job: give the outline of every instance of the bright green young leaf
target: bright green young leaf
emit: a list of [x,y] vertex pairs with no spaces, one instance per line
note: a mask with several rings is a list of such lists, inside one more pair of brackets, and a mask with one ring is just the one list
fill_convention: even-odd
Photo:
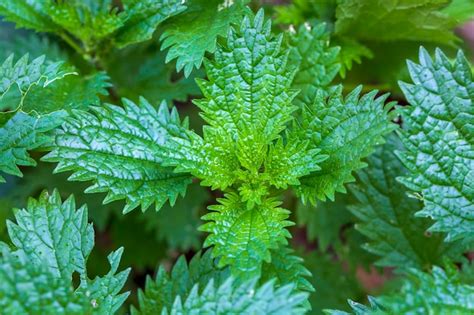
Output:
[[116,37],[116,42],[119,48],[130,44],[140,42],[151,39],[154,32],[157,26],[164,21],[169,18],[180,13],[186,9],[185,1],[179,0],[121,0],[124,6],[124,10],[127,15],[124,25],[119,31]]
[[200,68],[203,59],[206,52],[214,52],[216,48],[216,44],[218,36],[226,36],[231,25],[240,23],[246,9],[244,0],[238,0],[234,3],[229,5],[218,0],[205,1],[203,0],[190,0],[186,12],[170,20],[166,25],[166,29],[161,37],[162,43],[162,50],[169,48],[166,58],[167,62],[177,58],[176,69],[180,72],[184,67],[184,73],[187,78],[194,68]]
[[187,265],[184,255],[180,257],[173,267],[170,273],[167,273],[164,268],[160,266],[155,279],[147,278],[144,292],[139,290],[138,294],[139,310],[133,307],[131,311],[132,315],[149,315],[160,314],[164,309],[171,310],[174,302],[179,295],[183,300],[187,298],[191,292],[194,286],[198,285],[202,290],[212,279],[217,286],[223,283],[230,275],[229,268],[219,269],[209,250],[203,254],[197,253]]
[[402,109],[403,127],[401,136],[406,150],[398,153],[410,173],[400,179],[408,188],[420,194],[424,203],[424,208],[416,214],[421,217],[430,217],[436,221],[429,230],[435,232],[447,232],[446,240],[451,241],[463,238],[472,238],[474,229],[474,84],[470,67],[462,52],[458,53],[455,61],[449,60],[440,50],[436,50],[436,56],[433,61],[427,51],[421,48],[419,65],[408,61],[408,67],[414,84],[399,83],[410,105]]
[[383,136],[396,128],[390,121],[394,115],[387,112],[392,108],[393,103],[384,104],[387,96],[376,97],[377,90],[360,97],[361,87],[357,88],[345,97],[342,96],[342,87],[339,86],[329,92],[329,97],[325,91],[319,90],[315,96],[304,100],[305,104],[300,123],[297,127],[301,139],[308,139],[311,147],[321,149],[321,154],[329,157],[318,165],[321,169],[299,179],[302,185],[294,187],[304,202],[308,201],[314,204],[317,199],[324,201],[327,197],[333,201],[335,192],[346,192],[344,184],[354,180],[352,172],[365,166],[362,159],[372,153],[375,146],[384,143]]
[[209,281],[202,293],[199,293],[197,285],[193,288],[186,300],[177,297],[170,311],[162,313],[172,315],[197,313],[223,315],[231,313],[250,315],[250,314],[263,315],[274,315],[301,314],[304,312],[303,303],[307,297],[307,293],[295,293],[293,285],[288,285],[277,288],[274,287],[274,283],[270,281],[260,287],[256,287],[256,280],[249,281],[242,284],[238,284],[231,278],[219,286],[215,285],[213,280]]
[[[117,273],[118,267],[123,248],[112,253],[108,256],[111,267],[110,272],[104,276],[93,279],[88,279],[86,263],[94,244],[94,232],[91,224],[87,223],[87,208],[84,206],[77,210],[72,196],[63,203],[58,192],[54,191],[51,195],[44,191],[38,200],[30,199],[27,208],[15,213],[16,223],[8,221],[8,231],[14,247],[10,248],[3,243],[0,259],[0,307],[8,314],[51,314],[56,313],[79,314],[114,314],[129,294],[120,292],[129,274],[129,269]],[[72,277],[76,271],[80,277],[80,283],[77,288],[73,288]]]
[[422,218],[415,218],[414,214],[422,208],[422,202],[408,195],[402,184],[397,182],[396,177],[406,175],[406,170],[401,164],[395,155],[395,151],[402,149],[402,143],[392,134],[386,144],[378,148],[367,160],[368,167],[357,173],[358,180],[356,184],[350,186],[352,192],[359,202],[348,208],[361,220],[357,225],[357,229],[372,241],[364,246],[367,250],[381,257],[377,265],[402,268],[413,267],[420,269],[426,269],[443,262],[443,258],[450,257],[454,259],[459,259],[463,252],[469,250],[460,242],[446,244],[442,242],[445,235],[425,233],[430,224],[429,220]]
[[46,12],[51,20],[62,29],[73,35],[82,41],[87,48],[97,45],[100,40],[110,36],[124,25],[124,19],[123,15],[117,13],[117,8],[112,8],[112,0],[98,0],[94,1],[88,0],[60,0],[56,1],[46,0]]
[[124,212],[128,212],[141,205],[143,212],[155,202],[157,210],[168,200],[173,205],[179,195],[184,195],[187,186],[191,181],[188,174],[175,174],[172,168],[164,166],[166,161],[173,160],[174,151],[179,149],[179,141],[187,139],[187,121],[181,122],[175,108],[170,112],[165,102],[157,110],[142,97],[138,105],[124,98],[124,108],[112,105],[106,105],[94,108],[94,113],[78,111],[63,126],[63,130],[58,132],[53,150],[42,159],[59,163],[55,172],[73,171],[70,180],[93,181],[93,185],[88,188],[86,192],[108,192],[105,202],[121,199],[127,200]]
[[232,273],[237,276],[247,279],[260,275],[263,261],[270,262],[271,258],[270,250],[278,248],[281,244],[285,245],[290,234],[285,228],[293,224],[287,220],[289,211],[279,207],[280,202],[272,198],[263,200],[261,204],[249,209],[236,193],[228,193],[226,197],[218,200],[220,204],[209,207],[212,212],[202,217],[209,222],[199,228],[203,231],[211,233],[207,238],[204,244],[205,247],[213,245],[213,257],[220,257],[219,266],[231,265]]

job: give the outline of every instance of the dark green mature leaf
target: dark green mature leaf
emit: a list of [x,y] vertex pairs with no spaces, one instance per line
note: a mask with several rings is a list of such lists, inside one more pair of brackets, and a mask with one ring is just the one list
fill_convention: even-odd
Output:
[[396,177],[406,175],[406,170],[397,159],[394,152],[403,148],[399,140],[393,135],[388,140],[386,144],[378,148],[367,160],[368,167],[358,172],[358,184],[349,187],[359,202],[348,208],[362,221],[357,226],[358,230],[373,241],[363,246],[369,251],[382,257],[376,264],[383,266],[389,266],[402,268],[413,267],[426,269],[443,262],[443,258],[451,256],[452,259],[458,259],[467,248],[460,242],[447,245],[443,243],[444,235],[436,234],[432,235],[424,233],[431,223],[428,219],[415,218],[414,214],[422,208],[422,203],[418,200],[408,196],[402,184],[397,182]]
[[155,202],[157,211],[168,199],[173,205],[179,194],[184,195],[187,186],[191,181],[188,174],[175,174],[172,168],[164,166],[166,160],[172,160],[175,148],[182,139],[187,139],[187,121],[181,122],[175,108],[170,112],[166,103],[162,103],[158,111],[143,98],[138,105],[128,100],[123,100],[125,108],[109,105],[94,109],[93,114],[77,110],[74,116],[63,125],[63,130],[58,132],[53,150],[42,159],[58,163],[56,172],[73,170],[70,180],[91,181],[95,182],[86,192],[108,192],[105,202],[121,199],[126,199],[125,213],[141,205],[143,212]]
[[151,45],[145,49],[136,48],[132,49],[125,49],[115,54],[112,59],[108,59],[107,72],[111,78],[120,95],[135,101],[142,96],[152,103],[157,103],[163,100],[169,102],[174,101],[187,101],[188,97],[201,94],[199,89],[195,81],[196,77],[202,76],[199,72],[195,71],[187,78],[175,74],[175,63],[165,63],[165,52],[157,52],[158,48],[157,45]]
[[[22,112],[18,112],[3,125],[0,129],[0,139],[3,139],[0,143],[0,171],[9,174],[22,177],[22,174],[17,165],[28,166],[35,166],[36,162],[29,156],[28,151],[35,149],[45,144],[50,143],[52,138],[46,133],[60,125],[64,116],[64,112],[56,112],[52,114],[36,117]],[[0,183],[6,181],[0,175]]]
[[366,40],[392,41],[399,40],[428,41],[440,44],[452,44],[456,38],[452,31],[456,24],[448,15],[442,14],[439,10],[451,1],[445,0],[408,0],[402,1],[398,0],[389,2],[374,0],[348,0],[346,1],[340,1],[337,8],[335,30],[336,34]]
[[180,257],[173,267],[169,275],[161,265],[154,280],[147,276],[145,290],[138,291],[139,310],[133,307],[131,310],[132,315],[151,315],[158,314],[165,309],[171,310],[175,299],[179,296],[183,299],[187,298],[195,285],[199,285],[200,288],[204,288],[212,279],[217,286],[223,283],[230,276],[229,268],[219,269],[211,254],[211,251],[207,250],[204,254],[198,253],[192,258],[188,265],[184,256]]
[[127,16],[123,26],[119,31],[115,39],[118,47],[123,47],[133,43],[136,43],[151,39],[154,32],[157,26],[164,21],[169,18],[180,13],[186,9],[185,1],[179,0],[122,0],[123,6]]
[[348,298],[356,300],[364,298],[366,294],[361,285],[356,277],[355,273],[350,270],[339,260],[329,254],[314,251],[302,255],[305,261],[305,264],[313,275],[309,280],[316,290],[310,296],[309,301],[311,302],[312,310],[309,314],[321,314],[323,309],[332,308],[343,308]]
[[[27,54],[14,63],[14,56],[10,55],[3,63],[0,68],[0,76],[1,80],[0,87],[0,110],[15,110],[21,107],[24,98],[32,87],[36,85],[44,88],[55,81],[71,74],[76,74],[62,67],[62,62],[57,62],[51,63],[46,61],[44,56],[39,57],[29,62],[29,58]],[[9,113],[0,113],[0,127],[5,121],[4,117]],[[13,104],[11,98],[15,99]]]
[[107,88],[111,86],[108,76],[103,72],[99,72],[94,74],[86,76],[69,76],[62,79],[58,80],[43,88],[39,86],[32,86],[29,92],[23,99],[22,110],[26,112],[34,112],[40,114],[46,114],[61,110],[70,111],[74,109],[85,110],[90,106],[97,106],[101,103],[99,96],[104,96],[108,95]]
[[470,65],[460,51],[455,61],[450,61],[440,50],[436,50],[436,58],[432,60],[427,51],[420,48],[420,64],[408,62],[409,70],[414,84],[399,83],[410,105],[403,109],[403,130],[400,134],[406,149],[398,154],[410,173],[400,179],[408,188],[422,195],[424,207],[416,216],[433,218],[437,222],[430,227],[430,231],[447,233],[446,240],[451,241],[463,238],[472,238],[474,226],[474,87]]
[[236,193],[228,193],[226,197],[218,200],[220,204],[208,208],[214,211],[202,217],[204,220],[211,221],[202,226],[201,230],[211,233],[207,238],[204,244],[205,247],[213,245],[213,257],[220,257],[219,267],[230,265],[233,274],[242,279],[249,279],[260,274],[263,261],[270,262],[271,258],[270,250],[278,248],[281,244],[285,245],[290,234],[285,228],[293,224],[287,220],[289,214],[288,210],[278,207],[282,203],[273,198],[266,199],[260,204],[249,209]]
[[397,127],[389,121],[393,118],[393,113],[388,113],[394,103],[384,104],[387,95],[376,97],[377,90],[360,97],[361,87],[357,88],[343,99],[342,92],[342,87],[340,86],[329,92],[329,96],[324,92],[319,90],[314,97],[310,97],[304,100],[305,104],[300,123],[296,127],[301,139],[308,139],[311,147],[319,148],[322,155],[328,155],[328,158],[318,165],[321,169],[299,179],[302,185],[294,187],[304,202],[309,201],[314,204],[317,199],[324,201],[327,197],[333,201],[335,192],[346,192],[344,184],[354,180],[352,172],[365,166],[361,160],[372,152],[375,146],[384,142],[383,136]]
[[[302,292],[314,292],[314,288],[309,281],[312,276],[311,272],[303,265],[304,260],[300,257],[295,255],[293,250],[288,247],[281,246],[278,248],[271,251],[271,263],[264,263],[262,269],[262,275],[259,282],[262,284],[275,278],[275,285],[282,286],[290,284],[295,285],[295,290]],[[305,301],[305,305],[309,310],[311,308],[309,301]]]
[[41,32],[54,32],[60,29],[54,22],[52,22],[46,11],[48,1],[24,0],[19,0],[11,1],[7,0],[0,3],[0,15],[4,17],[8,21],[16,23],[16,26],[20,28],[26,28],[35,30]]
[[471,314],[474,312],[474,286],[463,284],[460,278],[460,273],[455,270],[450,270],[446,272],[442,269],[435,266],[429,274],[415,269],[410,269],[401,289],[389,294],[371,300],[371,308],[349,301],[353,309],[353,313],[348,313],[337,311],[329,311],[328,314],[338,315],[347,314],[445,314],[454,314],[458,315]]
[[[109,255],[111,270],[107,275],[90,280],[87,275],[86,263],[94,244],[93,226],[87,223],[87,210],[85,206],[77,210],[72,196],[62,204],[59,194],[56,190],[51,196],[44,192],[38,200],[30,199],[27,208],[19,211],[15,214],[17,223],[8,222],[8,231],[14,247],[10,249],[7,245],[2,244],[2,253],[0,257],[0,307],[8,314],[41,314],[60,313],[83,314],[95,313],[102,314],[112,314],[117,311],[128,295],[128,293],[119,294],[127,278],[129,270],[117,273],[118,266],[123,249],[118,250]],[[78,289],[72,286],[72,276],[75,271],[80,274],[80,283]]]
[[164,312],[164,314],[189,314],[198,313],[222,315],[234,312],[238,314],[275,315],[300,314],[304,312],[302,305],[308,295],[304,293],[295,293],[292,285],[275,288],[273,282],[268,282],[260,287],[256,288],[256,279],[237,285],[233,279],[229,279],[219,286],[215,286],[213,279],[207,284],[202,293],[199,294],[197,285],[193,288],[186,300],[183,303],[181,298],[177,297],[170,312]]
[[218,36],[226,36],[231,24],[238,24],[246,11],[245,0],[238,0],[234,3],[229,5],[218,0],[205,1],[203,0],[190,0],[186,12],[170,20],[166,25],[166,31],[161,35],[162,45],[162,49],[169,48],[166,58],[167,62],[177,58],[176,69],[180,72],[184,67],[184,73],[187,78],[194,68],[200,68],[203,59],[206,52],[214,52],[216,48],[216,44]]

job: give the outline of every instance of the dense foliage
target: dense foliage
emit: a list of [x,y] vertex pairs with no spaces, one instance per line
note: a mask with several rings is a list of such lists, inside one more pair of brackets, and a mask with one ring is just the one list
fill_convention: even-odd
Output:
[[474,1],[468,0],[357,0],[296,0],[287,4],[241,0],[6,0],[0,1],[0,300],[0,314],[376,314],[474,314],[474,83],[469,44],[456,34],[474,15]]

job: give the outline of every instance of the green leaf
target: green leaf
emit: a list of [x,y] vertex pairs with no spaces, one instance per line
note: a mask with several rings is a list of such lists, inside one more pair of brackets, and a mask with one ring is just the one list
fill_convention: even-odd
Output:
[[136,43],[151,39],[154,32],[157,26],[167,19],[182,12],[187,8],[183,5],[184,1],[180,0],[123,0],[122,2],[127,16],[124,24],[116,36],[116,42],[119,48],[121,48],[133,43]]
[[69,111],[75,109],[86,110],[90,106],[98,106],[100,103],[100,95],[108,95],[107,88],[111,86],[108,76],[103,72],[99,72],[94,74],[86,76],[68,76],[60,80],[58,80],[43,88],[39,86],[33,86],[23,100],[22,110],[26,112],[34,112],[40,114],[52,113],[56,111],[63,110]]
[[0,33],[3,34],[9,34],[0,40],[0,59],[2,60],[7,59],[10,55],[21,56],[28,54],[30,58],[34,59],[44,55],[47,60],[56,62],[59,61],[65,61],[69,58],[65,51],[62,50],[57,43],[48,37],[33,33],[28,33],[25,35],[22,31],[6,29]]
[[290,234],[285,228],[293,224],[287,220],[289,211],[279,207],[280,202],[273,198],[264,199],[261,204],[249,209],[236,193],[229,193],[223,198],[218,200],[220,204],[208,207],[212,212],[203,216],[203,220],[211,221],[202,226],[199,230],[211,233],[207,238],[204,244],[205,247],[213,245],[213,257],[220,257],[219,266],[231,265],[232,273],[242,279],[249,279],[260,274],[263,261],[270,262],[271,258],[270,249],[276,249],[281,244],[285,245]]
[[400,179],[408,188],[423,196],[424,208],[416,214],[421,217],[430,217],[436,221],[428,231],[447,233],[446,240],[451,241],[463,238],[472,238],[474,223],[474,126],[472,122],[474,117],[474,84],[470,67],[462,52],[458,53],[456,60],[452,62],[438,49],[433,61],[426,50],[420,48],[420,65],[408,61],[408,67],[414,84],[399,83],[410,105],[402,109],[403,127],[401,136],[406,150],[398,153],[410,173]]
[[[28,151],[35,149],[43,145],[51,142],[51,136],[46,133],[60,125],[64,116],[64,112],[56,112],[52,114],[37,117],[21,112],[17,112],[14,116],[7,121],[0,129],[0,139],[3,139],[0,143],[0,171],[9,174],[22,177],[22,173],[17,165],[28,166],[35,166],[36,162],[29,156]],[[6,181],[0,174],[0,183]]]
[[[44,191],[38,200],[30,199],[26,209],[18,210],[15,215],[17,223],[8,222],[8,231],[14,247],[3,246],[0,258],[0,307],[9,314],[41,314],[58,313],[85,314],[93,313],[104,314],[112,314],[117,311],[129,293],[119,293],[125,283],[129,270],[117,273],[118,266],[123,249],[118,250],[109,255],[111,270],[107,275],[90,280],[87,275],[86,263],[94,243],[94,232],[91,224],[87,223],[87,208],[84,206],[77,210],[72,196],[63,203],[58,192],[54,191],[51,195]],[[80,283],[78,288],[73,288],[72,277],[75,272],[79,273]]]
[[124,19],[122,15],[117,13],[117,8],[112,7],[112,0],[85,1],[79,0],[61,0],[57,1],[47,1],[46,11],[50,19],[62,29],[73,35],[84,43],[86,47],[91,47],[98,44],[99,41],[107,37],[111,36],[124,25]]
[[320,150],[313,148],[309,149],[309,141],[301,142],[293,135],[289,134],[286,139],[287,144],[283,144],[283,140],[281,138],[274,144],[269,147],[268,156],[264,163],[265,173],[269,175],[269,183],[277,188],[287,189],[289,185],[299,185],[300,183],[299,178],[306,175],[310,174],[311,172],[320,170],[319,164],[327,158],[323,155],[319,155]]
[[189,174],[175,174],[173,169],[164,165],[167,160],[171,160],[176,147],[182,139],[187,139],[187,122],[181,122],[176,110],[169,111],[166,103],[162,103],[158,111],[142,97],[138,105],[124,98],[124,108],[110,105],[94,108],[94,114],[76,110],[74,116],[63,124],[63,130],[58,132],[53,150],[43,158],[45,161],[58,162],[55,172],[74,171],[71,180],[87,181],[91,180],[95,182],[85,192],[108,192],[105,203],[120,199],[126,199],[125,213],[141,205],[143,212],[155,202],[157,211],[168,199],[173,205],[179,194],[184,195],[187,186],[191,181]]
[[162,50],[169,48],[166,60],[168,62],[177,58],[176,70],[181,71],[184,67],[184,73],[187,78],[194,68],[200,68],[203,59],[206,52],[214,52],[216,48],[216,44],[218,36],[226,36],[231,25],[239,23],[246,10],[245,5],[246,1],[238,0],[232,5],[221,5],[219,0],[206,1],[202,0],[190,0],[186,12],[172,19],[166,24],[166,28],[161,37],[162,43]]
[[[429,274],[416,269],[410,269],[407,273],[402,288],[389,294],[380,297],[376,299],[369,299],[371,303],[371,308],[367,307],[360,304],[349,301],[354,311],[352,314],[453,314],[471,314],[474,310],[474,286],[463,284],[460,278],[460,273],[454,270],[445,271],[438,267],[434,267]],[[345,314],[351,314],[343,312],[333,311],[327,313],[336,315]]]
[[165,270],[161,265],[154,280],[147,276],[145,291],[139,290],[138,294],[139,310],[132,307],[131,311],[132,315],[147,315],[158,314],[165,309],[172,309],[173,303],[178,296],[185,300],[195,285],[199,285],[202,289],[212,280],[217,285],[222,284],[229,276],[229,268],[219,269],[209,250],[203,253],[205,254],[198,253],[192,258],[188,265],[184,256],[181,256],[175,264],[169,274]]
[[26,0],[17,0],[13,1],[3,1],[0,4],[0,15],[4,17],[8,21],[15,23],[18,28],[23,28],[32,29],[41,32],[54,32],[59,30],[59,28],[49,17],[46,10],[48,1]]
[[300,314],[304,312],[304,308],[301,306],[308,294],[303,293],[295,293],[292,285],[287,285],[276,289],[273,282],[268,282],[260,287],[256,288],[256,280],[252,280],[238,285],[231,278],[219,286],[215,285],[213,280],[209,281],[202,293],[198,294],[198,286],[195,286],[185,301],[183,303],[180,297],[176,299],[170,312],[165,312],[162,314],[190,314],[194,313],[217,314],[227,314],[231,313],[242,314],[270,314],[274,315],[281,314]]
[[[0,110],[10,109],[15,110],[21,106],[23,99],[32,87],[36,85],[44,88],[55,81],[71,74],[75,74],[62,67],[62,62],[57,62],[51,63],[46,61],[44,56],[39,57],[29,62],[29,56],[26,54],[13,64],[14,56],[10,55],[3,63],[0,68],[0,76],[1,80],[0,87]],[[13,96],[15,100],[14,104],[4,102],[6,94]],[[6,121],[2,120],[7,113],[1,113],[0,120],[0,125]]]
[[329,96],[319,89],[314,98],[306,98],[300,123],[296,132],[300,133],[300,138],[310,140],[310,147],[321,149],[320,153],[329,157],[318,165],[321,169],[301,178],[301,185],[295,187],[298,195],[302,198],[303,202],[309,201],[314,204],[317,199],[324,201],[327,197],[333,201],[335,192],[346,192],[344,184],[354,180],[352,172],[365,166],[361,160],[373,152],[375,146],[384,142],[383,136],[397,127],[389,121],[393,118],[393,113],[388,113],[394,103],[384,105],[387,95],[376,97],[377,90],[360,97],[361,87],[356,88],[344,98],[342,94],[342,87],[340,86],[329,91]]
[[450,2],[446,0],[421,0],[390,1],[390,2],[374,0],[350,0],[346,1],[340,1],[337,6],[335,30],[336,34],[361,40],[393,41],[400,40],[423,41],[428,41],[440,44],[453,44],[456,38],[452,30],[456,24],[449,16],[440,12],[441,8]]
[[468,314],[474,312],[474,286],[463,284],[458,273],[446,272],[438,267],[434,267],[430,274],[414,269],[410,270],[407,275],[408,279],[405,282],[401,290],[390,295],[379,298],[380,303],[391,313],[402,314],[416,311],[421,314],[442,314],[447,312],[450,314]]
[[406,170],[397,159],[394,152],[403,148],[400,142],[394,135],[389,137],[386,144],[378,148],[367,160],[368,167],[358,172],[358,183],[350,186],[352,192],[358,200],[357,204],[349,207],[352,213],[358,217],[360,221],[357,225],[357,229],[371,240],[371,243],[364,245],[365,249],[381,257],[377,264],[381,266],[388,266],[401,268],[414,267],[420,269],[430,269],[433,265],[442,263],[444,258],[449,257],[458,260],[467,249],[461,242],[443,244],[444,235],[436,234],[426,234],[425,231],[430,224],[429,220],[421,218],[414,218],[414,213],[422,208],[422,203],[413,197],[409,197],[402,184],[397,182],[396,177],[406,174]]
[[254,19],[248,16],[245,17],[238,31],[231,29],[228,36],[226,46],[219,46],[212,61],[204,61],[208,80],[199,80],[198,82],[205,98],[194,102],[203,111],[202,116],[209,125],[217,129],[224,129],[233,137],[237,137],[241,134],[261,135],[261,141],[267,143],[277,138],[280,132],[285,128],[285,124],[292,119],[291,115],[295,108],[291,103],[295,93],[289,90],[293,74],[286,68],[287,56],[281,50],[282,35],[275,38],[271,34],[271,21],[264,21],[263,10],[259,10]]
[[300,26],[297,33],[289,32],[289,44],[290,48],[289,61],[291,65],[297,66],[297,70],[292,83],[292,87],[301,91],[297,97],[298,101],[316,90],[330,84],[337,74],[341,66],[338,60],[338,56],[340,49],[339,47],[330,47],[329,42],[330,36],[326,24],[322,23],[314,25],[307,23]]
[[[200,91],[195,81],[196,76],[202,76],[202,73],[195,71],[187,79],[175,73],[175,67],[174,63],[165,63],[165,52],[157,52],[158,48],[157,45],[151,45],[145,49],[140,49],[142,46],[132,49],[125,49],[113,55],[113,57],[107,61],[107,72],[110,76],[120,95],[134,101],[139,99],[142,96],[152,103],[157,103],[163,100],[169,102],[174,100],[183,102],[188,100],[191,95],[200,95]],[[127,63],[122,61],[127,59]]]
[[[262,275],[259,281],[262,284],[275,278],[275,285],[280,286],[291,284],[295,285],[295,290],[302,292],[314,292],[314,288],[309,280],[312,276],[311,272],[303,265],[303,259],[295,255],[293,250],[288,247],[281,246],[278,248],[271,251],[271,263],[264,263],[262,269]],[[303,302],[308,310],[312,308],[308,301]]]
[[203,180],[202,184],[225,190],[231,186],[236,186],[244,201],[248,201],[248,205],[259,204],[269,191],[269,186],[284,187],[291,183],[298,183],[298,178],[318,168],[316,163],[322,160],[323,156],[318,156],[318,148],[307,148],[306,139],[299,140],[292,135],[281,134],[288,122],[293,119],[292,114],[296,107],[291,103],[296,93],[290,89],[293,73],[287,69],[287,55],[281,51],[281,37],[273,38],[270,31],[271,25],[270,21],[264,22],[263,11],[259,11],[254,18],[250,16],[245,17],[239,30],[230,30],[226,46],[218,46],[214,60],[205,62],[208,77],[208,81],[202,80],[198,81],[205,98],[194,102],[203,111],[202,116],[209,125],[204,127],[204,137],[192,136],[187,148],[193,154],[184,154],[176,171],[189,172]]
[[340,47],[340,51],[338,57],[338,62],[341,64],[339,73],[343,79],[346,77],[347,71],[350,71],[352,69],[353,63],[361,64],[362,58],[366,58],[370,59],[374,57],[373,52],[369,48],[357,41],[353,39],[345,37],[339,37],[334,40],[333,44]]

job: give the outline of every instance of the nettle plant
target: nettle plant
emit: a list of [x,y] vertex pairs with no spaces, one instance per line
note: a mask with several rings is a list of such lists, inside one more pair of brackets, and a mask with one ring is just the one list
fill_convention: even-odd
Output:
[[[20,27],[53,34],[52,38],[20,34],[2,44],[7,52],[30,52],[20,57],[8,55],[0,68],[0,168],[3,184],[33,195],[43,188],[49,188],[11,215],[5,211],[7,236],[0,245],[0,311],[5,314],[108,314],[130,312],[134,314],[295,314],[325,311],[330,314],[472,314],[474,310],[473,270],[467,254],[474,246],[474,85],[471,66],[460,50],[452,60],[437,48],[432,58],[429,51],[420,47],[418,61],[406,63],[410,78],[398,84],[409,106],[401,106],[387,93],[337,83],[361,58],[372,56],[372,35],[350,24],[379,9],[373,1],[361,1],[357,12],[350,0],[312,5],[299,1],[286,8],[275,8],[276,23],[294,23],[288,28],[276,28],[261,8],[256,14],[243,2],[150,0],[52,1],[7,0],[0,3],[0,15]],[[132,267],[141,266],[137,255],[152,256],[157,243],[137,254],[143,240],[136,241],[132,213],[138,213],[139,229],[156,229],[159,242],[174,252],[138,292],[136,299],[125,289],[132,268],[118,268],[123,253],[133,252]],[[449,7],[437,12],[440,6],[429,1],[409,14],[401,3],[387,9],[395,26],[413,17],[412,37],[394,39],[420,41],[441,21],[445,22],[433,41],[451,46],[455,36],[447,30],[461,11]],[[115,232],[132,241],[108,254],[109,271],[97,272],[94,253],[94,230],[85,204],[77,209],[71,190],[90,206],[103,208],[122,199],[122,214],[127,214],[121,226],[107,229],[107,224],[93,216],[99,227],[99,246]],[[396,272],[396,280],[376,297],[367,297],[350,273],[371,264]],[[69,172],[68,180],[88,182],[87,188],[55,179],[46,184],[48,175],[25,175],[25,183],[15,183],[15,176],[24,176],[19,167],[35,166],[38,160],[56,163],[54,173]],[[196,123],[180,117],[177,107],[191,108],[189,98],[204,121]],[[0,199],[5,207],[22,207],[25,196],[19,193]],[[91,193],[106,193],[103,206],[91,195],[83,196],[79,189]],[[307,234],[300,238],[292,220],[306,227]],[[202,225],[197,217],[202,204],[208,205]],[[342,294],[350,305],[341,304],[333,297]],[[336,22],[326,23],[330,14],[335,14]],[[297,241],[288,242],[294,230]],[[187,253],[176,260],[176,252]],[[362,246],[370,255],[357,251]],[[197,229],[205,235],[203,244]]]

